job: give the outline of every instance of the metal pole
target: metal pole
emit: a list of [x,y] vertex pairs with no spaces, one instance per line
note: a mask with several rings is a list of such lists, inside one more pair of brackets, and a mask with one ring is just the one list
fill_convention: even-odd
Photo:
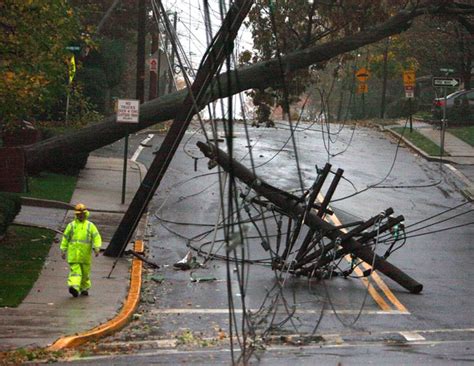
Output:
[[409,104],[409,120],[410,128],[410,132],[413,132],[412,117],[412,98],[408,98]]
[[67,94],[66,106],[65,119],[65,120],[66,125],[68,121],[68,115],[70,100],[70,92],[68,87]]
[[366,118],[365,117],[365,94],[363,91],[362,96],[362,119]]
[[128,135],[128,130],[127,128],[127,133],[125,134],[124,145],[124,151],[123,172],[122,189],[121,204],[125,204],[126,186],[127,169],[128,151],[128,141],[129,133]]
[[383,77],[382,92],[381,101],[380,118],[384,120],[385,113],[386,93],[387,89],[388,61],[389,39],[387,37],[384,51],[383,62]]
[[444,154],[445,137],[446,121],[446,113],[447,93],[447,88],[446,86],[442,89],[444,89],[444,99],[443,112],[443,116],[441,124],[441,156],[445,155]]
[[[150,69],[149,76],[150,77],[149,84],[149,100],[155,99],[157,96],[157,81],[159,73],[159,71],[158,66],[156,71],[151,71]],[[156,56],[157,58],[157,64],[159,63],[158,59],[160,55],[158,51],[159,45],[159,35],[158,33],[154,33],[150,36],[152,37],[151,50],[150,52],[152,56],[152,58]]]
[[[173,89],[174,79],[174,69],[175,51],[173,46],[171,49],[170,64],[168,86],[168,93],[172,93]],[[177,34],[177,12],[174,12],[173,25],[174,32],[174,36],[178,35]]]

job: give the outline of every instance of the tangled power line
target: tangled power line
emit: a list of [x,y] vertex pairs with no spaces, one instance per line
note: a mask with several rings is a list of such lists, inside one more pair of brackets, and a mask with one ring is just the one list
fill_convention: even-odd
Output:
[[[411,185],[381,186],[394,171],[402,138],[397,143],[393,158],[387,173],[381,180],[360,190],[351,182],[355,192],[338,199],[331,199],[338,182],[336,182],[327,200],[323,200],[319,205],[314,203],[326,177],[331,176],[333,180],[346,179],[340,171],[333,172],[330,166],[323,169],[316,168],[316,180],[312,186],[306,187],[297,133],[320,132],[329,164],[330,159],[348,152],[354,139],[355,127],[351,129],[349,139],[342,151],[331,153],[331,146],[337,143],[347,129],[347,114],[335,131],[329,117],[329,100],[333,87],[327,92],[318,88],[322,113],[316,121],[302,128],[301,121],[306,99],[295,124],[289,112],[287,124],[277,123],[278,130],[287,130],[289,134],[271,157],[257,165],[253,152],[262,139],[251,135],[242,98],[240,103],[243,121],[237,128],[242,129],[247,149],[240,161],[248,161],[251,173],[256,174],[287,149],[294,158],[297,186],[295,194],[287,193],[287,197],[304,207],[304,213],[292,215],[255,192],[255,186],[240,183],[235,170],[224,171],[220,165],[211,160],[210,165],[217,165],[218,172],[198,176],[174,185],[185,185],[200,177],[217,174],[217,179],[193,193],[178,197],[180,201],[199,196],[208,190],[217,188],[219,200],[215,222],[183,222],[167,219],[162,213],[170,194],[156,211],[155,217],[163,228],[186,241],[187,245],[208,261],[214,259],[225,260],[226,271],[229,331],[233,363],[247,363],[253,355],[257,345],[286,326],[301,334],[305,333],[308,325],[302,324],[296,316],[300,302],[296,289],[288,285],[296,277],[307,277],[306,287],[320,311],[309,334],[316,334],[328,305],[342,325],[349,327],[354,326],[360,318],[369,296],[369,285],[365,290],[359,309],[350,321],[339,313],[326,280],[337,276],[359,278],[352,273],[363,263],[353,255],[346,261],[348,253],[343,250],[341,237],[334,239],[330,228],[303,228],[313,208],[317,210],[317,216],[323,220],[333,214],[328,203],[340,202],[376,188],[427,188],[441,184],[442,180],[418,186]],[[474,222],[453,225],[439,229],[435,227],[471,213],[473,209],[464,209],[470,203],[466,202],[409,225],[403,224],[403,217],[394,218],[389,209],[368,220],[360,220],[348,223],[338,230],[353,235],[372,256],[366,260],[373,268],[380,252],[384,260],[407,243],[407,239],[472,225]],[[217,148],[221,145],[232,160],[237,155],[234,137],[236,130],[234,118],[236,104],[232,96],[219,102],[221,118],[216,118],[218,105],[208,106],[209,121],[205,121],[198,113],[199,124],[184,144],[184,152],[194,160],[202,158],[185,149],[192,141],[202,135],[207,144],[214,143]],[[164,7],[152,0],[156,23],[163,25],[173,47],[189,91],[192,75],[183,71],[193,69],[176,33],[169,25]],[[250,309],[247,304],[251,267],[257,265],[273,271],[258,308]],[[204,20],[192,19],[206,27],[207,48],[211,45],[214,35],[209,14],[218,15],[222,23],[228,6],[224,1],[219,1],[219,10],[211,9],[209,1],[204,0],[197,7]],[[270,6],[268,10],[273,39],[276,46],[276,56],[280,60],[281,54],[274,9]],[[280,63],[280,77],[286,109],[290,110],[287,77]],[[201,227],[203,231],[191,237],[183,234],[171,226]],[[228,56],[222,69],[230,71],[236,66],[237,46],[234,52]],[[218,89],[229,88],[226,94],[231,95],[231,80],[228,72],[227,86],[218,84]],[[255,256],[255,242],[259,243],[264,254],[259,258]],[[241,353],[235,353],[233,340],[237,341]],[[369,277],[373,272],[364,270],[363,277]],[[322,284],[323,293],[320,286],[315,287],[315,279]],[[236,308],[242,309],[240,320]],[[348,103],[353,103],[352,91]],[[195,110],[199,110],[194,96]],[[445,217],[453,211],[457,211],[454,215]],[[240,295],[236,301],[236,291]]]

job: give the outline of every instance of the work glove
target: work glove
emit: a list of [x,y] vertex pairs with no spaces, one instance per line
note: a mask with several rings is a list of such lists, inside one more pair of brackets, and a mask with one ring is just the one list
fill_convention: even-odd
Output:
[[100,251],[99,250],[95,250],[95,257],[98,257],[100,253]]
[[66,253],[64,252],[61,253],[61,257],[64,261],[66,258]]

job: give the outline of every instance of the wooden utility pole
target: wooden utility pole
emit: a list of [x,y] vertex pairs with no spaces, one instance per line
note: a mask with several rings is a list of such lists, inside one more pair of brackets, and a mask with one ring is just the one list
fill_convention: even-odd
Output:
[[380,119],[384,119],[385,115],[386,97],[387,84],[388,72],[388,57],[389,43],[389,39],[387,38],[385,42],[385,45],[383,59],[383,80],[382,91],[381,102]]
[[146,0],[138,0],[138,8],[137,31],[137,49],[136,58],[137,62],[136,65],[136,99],[140,100],[140,104],[144,102],[144,94],[145,72],[145,47],[146,29],[145,31],[146,23]]
[[[174,72],[175,52],[175,47],[171,47],[171,51],[169,67],[168,94],[169,92],[169,94],[173,92],[174,78]],[[174,12],[173,21],[173,27],[174,33],[171,37],[176,38],[177,34],[177,12]]]
[[226,58],[230,56],[233,48],[233,42],[242,23],[249,11],[253,2],[249,0],[237,0],[231,6],[221,26],[216,41],[210,48],[198,71],[195,79],[164,140],[132,201],[104,254],[108,256],[116,257],[120,256],[131,239],[141,217],[159,185],[179,145],[194,114],[198,112],[195,103],[199,106],[202,102],[214,76]]
[[149,76],[150,76],[149,85],[149,101],[157,97],[157,82],[159,74],[159,66],[158,68],[160,54],[158,50],[159,48],[159,32],[154,32],[151,36],[151,57],[153,61],[156,57],[157,61],[156,70],[151,70],[151,66]]

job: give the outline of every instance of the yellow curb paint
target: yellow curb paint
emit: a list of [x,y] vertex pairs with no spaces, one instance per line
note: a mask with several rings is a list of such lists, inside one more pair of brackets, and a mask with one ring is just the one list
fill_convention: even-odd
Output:
[[[120,329],[128,323],[137,307],[139,302],[140,296],[142,269],[142,261],[135,257],[132,262],[130,286],[128,295],[123,307],[117,316],[109,321],[94,328],[89,331],[79,334],[60,338],[46,349],[50,351],[57,351],[66,348],[76,347],[89,341],[96,340],[112,333]],[[134,250],[138,252],[143,252],[144,245],[141,240],[135,241]]]

